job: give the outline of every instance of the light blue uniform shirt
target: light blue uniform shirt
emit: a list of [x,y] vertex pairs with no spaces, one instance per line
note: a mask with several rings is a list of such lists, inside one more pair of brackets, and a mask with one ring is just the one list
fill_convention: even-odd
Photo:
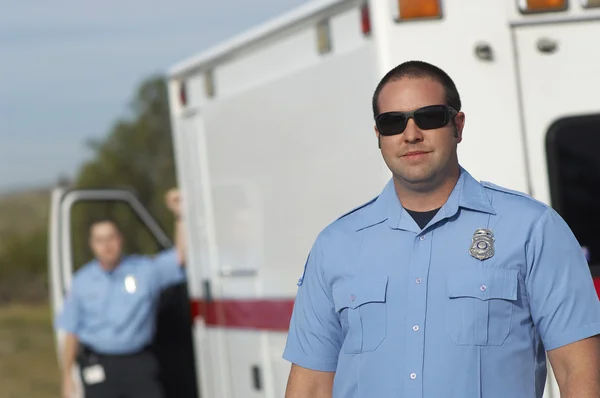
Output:
[[158,298],[163,288],[182,282],[185,278],[184,270],[178,263],[175,249],[160,252],[155,258],[138,255],[126,256],[114,271],[106,272],[96,260],[85,265],[74,274],[71,289],[66,298],[63,310],[56,321],[56,327],[75,334],[81,343],[102,354],[127,354],[137,352],[150,344],[154,336]]
[[[299,287],[283,357],[298,366],[321,371],[336,371],[333,398],[541,398],[546,376],[545,352],[600,333],[600,305],[582,249],[564,221],[553,209],[522,194],[487,183],[479,183],[462,168],[460,179],[444,206],[422,231],[401,206],[391,181],[376,199],[332,223],[320,233],[310,253]],[[470,254],[474,232],[481,228],[490,229],[494,236],[494,256],[480,261]]]

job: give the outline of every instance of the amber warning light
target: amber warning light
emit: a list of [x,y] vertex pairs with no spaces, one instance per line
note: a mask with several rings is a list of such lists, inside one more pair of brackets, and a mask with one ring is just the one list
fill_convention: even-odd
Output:
[[521,0],[520,5],[521,11],[526,12],[538,12],[557,11],[564,10],[567,5],[567,0]]
[[440,18],[442,13],[440,0],[398,0],[399,15],[398,19],[402,21],[406,20]]

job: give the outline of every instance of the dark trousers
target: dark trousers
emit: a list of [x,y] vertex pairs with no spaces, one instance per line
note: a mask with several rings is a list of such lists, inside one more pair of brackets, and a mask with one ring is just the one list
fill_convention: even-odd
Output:
[[88,385],[81,374],[86,398],[165,398],[159,380],[159,366],[154,354],[149,350],[145,350],[139,353],[128,355],[104,355],[92,352],[89,348],[82,347],[78,358],[78,362],[81,372],[86,367],[99,364],[104,368],[105,380],[99,383]]

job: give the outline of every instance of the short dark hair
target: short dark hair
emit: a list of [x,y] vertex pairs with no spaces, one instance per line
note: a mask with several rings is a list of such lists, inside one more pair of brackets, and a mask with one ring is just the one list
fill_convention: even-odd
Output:
[[446,104],[459,112],[461,109],[461,99],[455,84],[448,74],[440,68],[426,62],[420,61],[407,61],[397,66],[386,74],[379,83],[374,93],[372,103],[374,118],[379,114],[379,106],[378,102],[381,91],[387,83],[405,78],[427,78],[438,82],[444,87],[446,94]]
[[109,223],[112,224],[115,229],[121,234],[122,230],[118,222],[114,219],[110,217],[99,217],[94,219],[89,223],[89,227],[88,230],[91,234],[93,227],[99,224],[105,223]]

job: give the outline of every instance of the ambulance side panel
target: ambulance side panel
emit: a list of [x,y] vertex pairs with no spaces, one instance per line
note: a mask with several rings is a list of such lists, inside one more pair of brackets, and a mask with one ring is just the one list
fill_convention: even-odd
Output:
[[[338,14],[315,20],[302,29],[297,28],[246,54],[185,79],[187,103],[184,109],[175,107],[173,114],[179,142],[176,152],[187,160],[179,160],[181,183],[191,218],[189,228],[199,228],[208,237],[190,243],[195,277],[202,281],[191,281],[191,290],[203,300],[202,282],[209,282],[213,301],[225,307],[243,302],[248,311],[242,323],[232,327],[228,324],[231,311],[223,309],[224,319],[196,321],[197,355],[201,372],[201,386],[208,396],[244,398],[279,397],[284,395],[289,364],[281,359],[291,307],[307,255],[318,232],[343,213],[371,199],[378,194],[390,175],[381,158],[373,126],[371,99],[378,77],[378,60],[372,38],[362,34],[359,2],[351,5]],[[319,39],[324,34],[316,26],[325,19],[330,48],[319,53]],[[283,303],[282,311],[262,313],[256,303]],[[178,81],[171,81],[172,101],[179,102]],[[192,161],[189,152],[200,158]]]

